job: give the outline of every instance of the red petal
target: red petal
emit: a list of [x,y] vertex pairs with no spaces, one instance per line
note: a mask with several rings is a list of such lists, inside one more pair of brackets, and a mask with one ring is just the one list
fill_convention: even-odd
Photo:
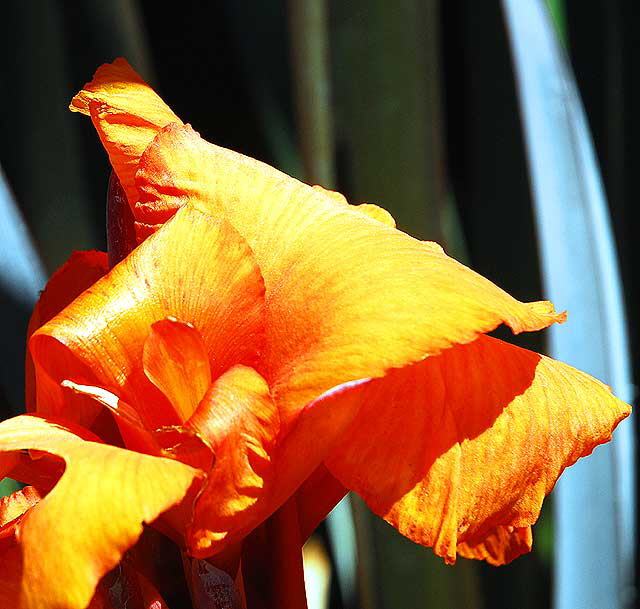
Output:
[[[69,260],[52,275],[34,308],[30,321],[27,333],[27,339],[39,328],[65,308],[69,304],[81,293],[92,285],[106,273],[108,269],[107,255],[103,252],[93,251],[76,251],[71,256]],[[34,364],[29,350],[26,357],[26,405],[27,411],[34,411],[36,407],[36,390],[45,395],[50,392],[60,392],[59,387],[45,387],[41,386],[45,379],[36,389]],[[64,399],[58,393],[55,401]]]

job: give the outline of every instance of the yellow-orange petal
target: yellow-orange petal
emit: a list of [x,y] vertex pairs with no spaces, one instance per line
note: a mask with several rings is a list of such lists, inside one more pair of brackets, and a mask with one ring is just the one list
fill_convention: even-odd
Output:
[[479,541],[459,543],[457,549],[458,554],[466,558],[485,560],[490,564],[498,566],[507,564],[522,554],[530,552],[532,547],[533,541],[531,527],[524,527],[520,528],[509,526],[499,526],[491,531]]
[[205,394],[211,382],[211,370],[206,346],[199,332],[190,324],[181,321],[173,317],[168,317],[153,324],[143,347],[143,364],[145,373],[149,379],[171,402],[183,421],[187,420],[193,413]]
[[[456,346],[437,356],[392,372],[362,388],[363,408],[326,463],[330,471],[347,487],[357,491],[374,511],[412,540],[432,548],[448,562],[454,562],[458,546],[468,555],[472,547],[486,541],[497,527],[527,528],[537,519],[542,501],[564,469],[609,439],[618,422],[629,414],[629,407],[615,398],[604,384],[564,364],[484,335],[472,343]],[[490,558],[490,549],[485,545],[483,557]]]
[[[166,398],[146,377],[143,370],[143,348],[153,324],[170,316],[191,324],[201,335],[207,350],[213,379],[233,364],[255,365],[264,346],[264,284],[251,252],[246,243],[228,223],[191,208],[186,208],[64,310],[36,332],[31,338],[30,349],[37,366],[38,377],[45,374],[58,383],[68,379],[78,384],[103,387],[128,403],[138,412],[149,429],[182,422]],[[74,412],[64,412],[65,416],[73,417]]]
[[180,120],[153,90],[140,77],[123,58],[118,58],[113,63],[102,65],[96,72],[94,76],[72,100],[70,106],[71,110],[90,116],[128,199],[131,206],[137,201],[137,191],[134,184],[134,177],[141,154],[160,129],[170,123],[175,122],[181,124]]
[[203,492],[198,500],[187,541],[197,557],[211,555],[214,544],[238,535],[238,529],[245,533],[247,525],[252,525],[244,516],[262,495],[273,474],[272,458],[280,428],[278,410],[271,397],[267,383],[254,369],[244,366],[235,366],[218,378],[185,426],[198,433],[212,448],[216,456],[216,463],[209,475]]
[[313,185],[312,188],[322,195],[331,199],[340,206],[349,209],[357,211],[364,214],[369,217],[382,223],[395,228],[396,224],[394,218],[387,210],[372,203],[362,203],[351,205],[343,194],[332,190],[326,189],[319,185]]
[[392,215],[385,209],[374,204],[368,203],[363,203],[354,206],[354,209],[363,213],[375,220],[393,228],[396,228],[396,222]]
[[[106,274],[108,267],[107,254],[99,251],[75,251],[67,262],[52,275],[34,308],[29,324],[27,334],[27,339],[39,328],[65,308],[69,304],[81,293]],[[27,350],[25,387],[26,393],[26,409],[30,412],[36,410],[37,396],[37,391],[44,393],[60,391],[57,385],[53,387],[36,386],[34,365],[30,354]],[[57,399],[63,399],[60,394]],[[77,408],[82,409],[79,404]]]
[[[89,603],[99,579],[118,563],[124,551],[133,544],[142,532],[142,523],[152,522],[164,511],[181,501],[201,472],[172,460],[149,456],[82,439],[61,426],[27,414],[0,423],[0,452],[34,449],[59,456],[67,463],[64,473],[50,493],[28,511],[19,525],[17,537],[20,551],[18,598],[10,606],[17,609],[52,608],[84,609]],[[4,570],[0,575],[0,590],[4,589]]]
[[262,163],[207,143],[187,126],[168,125],[145,151],[136,178],[142,197],[134,212],[138,220],[151,224],[163,221],[184,203],[228,219],[250,244],[265,280],[267,292],[267,346],[263,370],[282,409],[283,421],[288,425],[304,405],[333,386],[354,379],[384,375],[387,370],[414,362],[460,343],[465,343],[505,322],[516,332],[543,328],[565,317],[555,313],[550,303],[522,304],[481,276],[446,256],[438,246],[417,240],[339,201],[332,195],[299,182]]

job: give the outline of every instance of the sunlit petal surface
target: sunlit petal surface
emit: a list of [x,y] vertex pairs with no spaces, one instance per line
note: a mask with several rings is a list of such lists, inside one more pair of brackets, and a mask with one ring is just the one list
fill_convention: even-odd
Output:
[[[199,475],[199,471],[176,461],[149,456],[83,439],[63,427],[34,416],[21,416],[0,423],[0,453],[30,450],[42,451],[63,458],[65,465],[64,472],[55,487],[26,513],[17,530],[20,549],[0,557],[4,563],[0,572],[0,599],[3,607],[24,607],[84,609],[90,600],[98,580],[119,561],[124,551],[133,544],[142,532],[142,523],[151,523],[163,512],[181,500]],[[16,575],[16,569],[20,573],[19,590],[12,590],[6,579]],[[8,595],[19,591],[20,599]],[[0,475],[11,474],[10,470],[0,471]]]
[[[491,537],[485,544],[512,544],[511,535],[496,536],[495,527],[525,528],[537,520],[542,501],[564,468],[610,439],[615,425],[629,413],[629,407],[615,398],[604,384],[562,363],[483,335],[471,344],[457,346],[439,355],[396,371],[362,388],[363,408],[327,463],[331,472],[347,487],[357,490],[373,510],[415,541],[431,547],[449,562],[454,562],[458,545],[465,542],[465,552]],[[517,553],[505,550],[505,558],[515,558]],[[495,550],[493,562],[499,562],[500,553]]]
[[105,64],[98,69],[91,82],[87,83],[79,94],[74,97],[70,105],[71,110],[90,116],[128,199],[131,205],[136,199],[136,192],[133,182],[139,158],[158,130],[172,122],[181,122],[178,118],[153,90],[138,75],[124,59],[117,59],[111,64]]
[[339,383],[365,377],[383,375],[389,368],[401,366],[437,353],[457,343],[465,343],[505,322],[516,332],[539,329],[564,319],[547,303],[522,304],[479,275],[445,255],[437,245],[419,241],[344,204],[324,192],[301,183],[264,164],[205,142],[189,128],[171,124],[158,136],[143,155],[137,179],[144,200],[136,210],[137,217],[153,222],[164,220],[184,203],[228,220],[249,243],[265,279],[267,304],[267,342],[263,368],[282,409],[285,425],[308,401]]

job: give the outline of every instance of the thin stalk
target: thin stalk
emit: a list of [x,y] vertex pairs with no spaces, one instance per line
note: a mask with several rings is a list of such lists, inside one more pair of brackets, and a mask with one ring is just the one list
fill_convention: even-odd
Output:
[[289,16],[291,39],[292,63],[299,142],[307,181],[333,189],[335,182],[333,124],[331,102],[327,15],[327,0],[289,0]]

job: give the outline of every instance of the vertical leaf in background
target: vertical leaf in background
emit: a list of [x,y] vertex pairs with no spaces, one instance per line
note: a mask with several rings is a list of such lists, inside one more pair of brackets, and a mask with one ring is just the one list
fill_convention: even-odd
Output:
[[546,0],[547,7],[555,28],[556,33],[559,39],[565,48],[567,47],[567,38],[566,15],[564,3],[564,0]]
[[72,88],[66,51],[61,4],[35,0],[31,2],[2,3],[4,32],[0,44],[0,70],[7,85],[2,90],[0,121],[0,160],[31,229],[44,263],[50,272],[61,265],[73,249],[85,249],[96,245],[97,236],[91,222],[91,209],[84,175],[77,123],[67,110],[69,92]]
[[0,419],[23,412],[25,344],[26,331],[32,308],[45,284],[45,274],[37,254],[33,246],[28,230],[16,205],[2,170],[0,166],[0,314],[5,322],[2,332],[2,365],[0,369]]
[[289,27],[291,40],[292,60],[299,144],[301,149],[306,181],[331,189],[335,188],[333,119],[331,101],[329,43],[328,24],[328,8],[326,0],[289,0]]
[[235,47],[244,75],[253,107],[268,147],[272,163],[285,173],[298,178],[302,177],[303,171],[293,133],[293,124],[289,121],[290,113],[286,103],[288,80],[282,77],[288,74],[288,58],[286,4],[285,0],[268,2],[254,2],[250,0],[227,0],[224,5],[229,25],[234,37]]
[[[529,162],[546,294],[558,307],[570,310],[568,325],[550,330],[550,354],[609,383],[620,398],[628,402],[633,398],[625,315],[617,259],[605,197],[589,131],[574,80],[544,5],[536,0],[503,0],[517,77],[526,145]],[[635,481],[633,420],[630,416],[618,429],[611,444],[597,449],[589,461],[581,461],[563,475],[555,492],[555,582],[554,599],[556,609],[618,609],[632,606],[635,551]]]
[[338,146],[346,165],[343,169],[346,185],[353,200],[379,203],[391,210],[401,228],[417,236],[441,241],[441,211],[445,198],[445,192],[440,107],[438,39],[439,19],[436,1],[402,0],[392,5],[381,0],[355,0],[334,5],[334,64],[336,98],[339,124],[337,138]]
[[[439,38],[439,3],[434,0],[404,0],[392,4],[379,0],[355,0],[332,5],[333,63],[337,117],[338,176],[339,188],[353,202],[368,201],[379,204],[391,211],[401,229],[419,237],[443,241],[443,210],[448,203],[442,131]],[[481,606],[476,566],[462,559],[454,568],[447,567],[428,550],[418,547],[402,537],[381,520],[363,517],[361,503],[354,504],[361,527],[368,526],[373,538],[373,579],[377,588],[377,609],[449,609],[456,607],[475,609]]]
[[67,45],[72,48],[81,48],[87,51],[83,53],[69,53],[74,74],[83,74],[85,79],[94,72],[100,63],[110,61],[119,56],[125,57],[145,79],[151,83],[155,82],[155,72],[150,53],[147,34],[138,0],[111,0],[107,2],[100,0],[85,0],[81,2],[68,3],[64,8],[64,15],[67,37]]

